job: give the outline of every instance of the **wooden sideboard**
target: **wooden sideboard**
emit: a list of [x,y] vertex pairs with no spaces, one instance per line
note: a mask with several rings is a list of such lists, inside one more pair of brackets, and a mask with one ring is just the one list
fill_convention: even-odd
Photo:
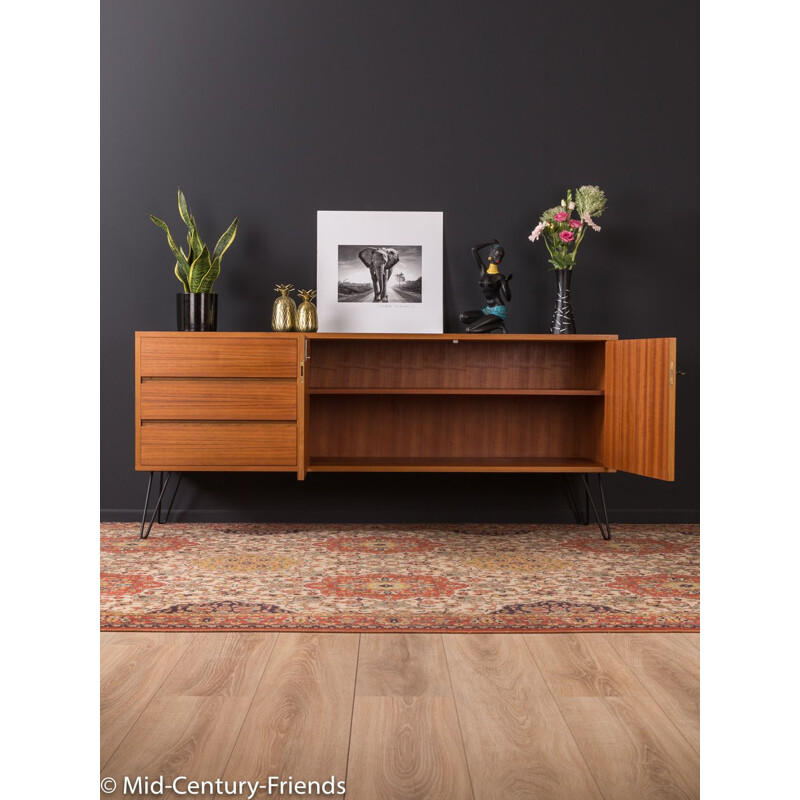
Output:
[[148,471],[291,471],[301,480],[308,472],[353,471],[608,473],[619,470],[664,480],[674,480],[675,378],[675,339],[621,340],[612,335],[416,335],[136,332],[135,337],[136,470]]

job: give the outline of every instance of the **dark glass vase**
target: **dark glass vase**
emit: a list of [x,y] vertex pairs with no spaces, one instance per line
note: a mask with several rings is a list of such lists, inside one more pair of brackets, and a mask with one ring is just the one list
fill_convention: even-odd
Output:
[[572,334],[576,333],[570,297],[570,287],[572,270],[568,269],[555,269],[557,284],[557,299],[550,330],[551,334]]
[[177,331],[217,331],[217,293],[178,293],[177,298]]

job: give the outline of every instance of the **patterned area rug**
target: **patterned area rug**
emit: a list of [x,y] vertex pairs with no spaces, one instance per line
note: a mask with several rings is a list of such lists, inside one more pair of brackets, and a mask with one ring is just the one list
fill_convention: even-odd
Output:
[[139,524],[107,523],[101,524],[101,628],[107,630],[518,631],[695,631],[699,629],[699,525],[616,525],[607,543],[594,526],[450,525],[174,524],[155,526],[148,541],[138,540]]

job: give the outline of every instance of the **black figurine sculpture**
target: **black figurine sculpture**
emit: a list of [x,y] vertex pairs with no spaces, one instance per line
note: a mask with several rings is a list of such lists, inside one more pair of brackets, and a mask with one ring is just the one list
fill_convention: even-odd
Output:
[[[466,333],[508,333],[505,326],[506,306],[512,298],[509,285],[512,275],[506,276],[499,272],[498,267],[504,256],[504,250],[496,238],[492,241],[473,247],[472,253],[479,270],[479,284],[487,303],[482,309],[465,311],[460,316],[460,321],[467,325]],[[488,269],[484,264],[479,252],[487,247],[492,247],[487,259],[489,263]]]

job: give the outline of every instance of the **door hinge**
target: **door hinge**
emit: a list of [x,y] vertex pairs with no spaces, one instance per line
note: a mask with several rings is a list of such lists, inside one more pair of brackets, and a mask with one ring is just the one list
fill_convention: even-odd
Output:
[[670,361],[669,378],[669,384],[670,386],[674,385],[675,377],[675,367],[674,362]]
[[308,340],[306,337],[304,340],[304,361],[306,361],[309,359],[308,344]]

